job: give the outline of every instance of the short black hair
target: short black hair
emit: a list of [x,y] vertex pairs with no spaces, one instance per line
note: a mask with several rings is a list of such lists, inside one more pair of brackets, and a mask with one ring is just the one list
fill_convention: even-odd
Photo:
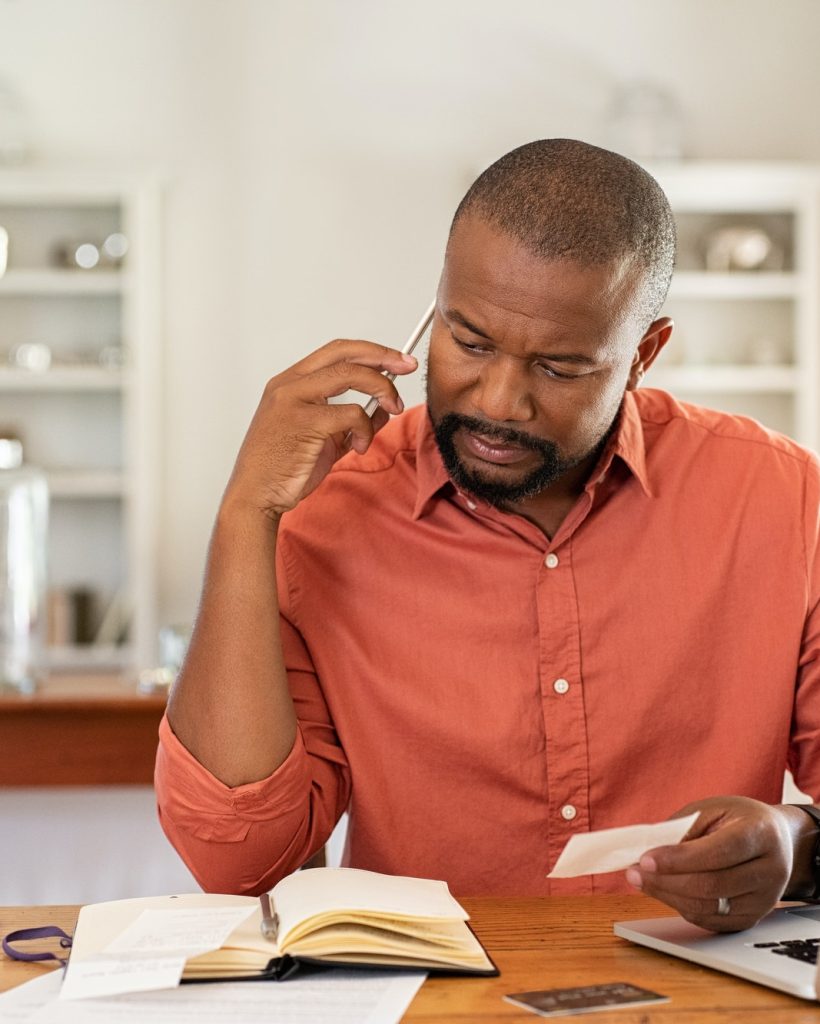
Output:
[[571,260],[584,265],[602,264],[631,257],[645,273],[638,314],[645,329],[657,316],[666,298],[675,262],[676,238],[675,223],[668,199],[655,179],[642,167],[622,155],[573,139],[546,139],[525,144],[504,155],[483,172],[468,190],[456,211],[450,232],[465,215],[475,215],[509,235],[546,260]]

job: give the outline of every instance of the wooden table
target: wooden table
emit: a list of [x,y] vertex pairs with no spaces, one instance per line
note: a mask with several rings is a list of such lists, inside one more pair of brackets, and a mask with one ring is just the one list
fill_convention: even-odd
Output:
[[[503,993],[613,981],[627,981],[671,997],[670,1004],[599,1012],[578,1018],[596,1024],[710,1024],[727,1021],[762,1024],[819,1024],[820,1006],[633,945],[611,934],[614,920],[664,915],[666,908],[648,898],[638,895],[535,899],[466,899],[462,901],[472,916],[472,925],[502,972],[499,978],[432,978],[425,983],[403,1020],[428,1024],[535,1022],[539,1017],[501,1001]],[[77,907],[0,908],[0,934],[21,927],[55,923],[70,932],[76,919]],[[35,977],[48,969],[40,965],[9,962],[0,955],[0,992]]]
[[103,785],[152,785],[158,726],[166,704],[166,695],[143,695],[138,692],[134,681],[124,677],[89,674],[81,677],[52,675],[32,695],[21,695],[6,690],[0,691],[0,787]]

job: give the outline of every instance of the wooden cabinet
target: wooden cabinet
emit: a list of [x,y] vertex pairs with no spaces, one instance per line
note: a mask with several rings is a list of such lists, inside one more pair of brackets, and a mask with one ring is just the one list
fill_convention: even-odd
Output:
[[56,676],[47,680],[32,696],[3,692],[0,697],[0,787],[34,787],[122,785],[151,785],[157,745],[157,730],[166,705],[165,696],[139,694],[132,680],[115,676],[78,677]]

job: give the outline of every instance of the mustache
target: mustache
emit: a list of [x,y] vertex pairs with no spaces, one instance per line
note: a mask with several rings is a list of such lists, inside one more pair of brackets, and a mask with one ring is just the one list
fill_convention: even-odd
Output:
[[445,415],[440,422],[438,428],[447,438],[452,437],[457,431],[462,428],[492,441],[522,447],[542,454],[546,451],[552,452],[554,448],[553,443],[540,438],[535,438],[525,432],[500,426],[477,418],[451,412]]

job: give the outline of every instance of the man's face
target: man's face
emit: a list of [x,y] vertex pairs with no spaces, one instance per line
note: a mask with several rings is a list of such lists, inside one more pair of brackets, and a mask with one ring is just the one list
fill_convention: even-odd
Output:
[[431,336],[427,388],[428,406],[439,446],[450,474],[458,485],[498,506],[527,501],[565,484],[572,473],[589,472],[615,419],[626,387],[635,385],[632,363],[642,335],[631,315],[640,281],[633,269],[621,264],[587,267],[568,261],[550,262],[537,257],[517,241],[477,218],[466,216],[456,225],[448,246]]

